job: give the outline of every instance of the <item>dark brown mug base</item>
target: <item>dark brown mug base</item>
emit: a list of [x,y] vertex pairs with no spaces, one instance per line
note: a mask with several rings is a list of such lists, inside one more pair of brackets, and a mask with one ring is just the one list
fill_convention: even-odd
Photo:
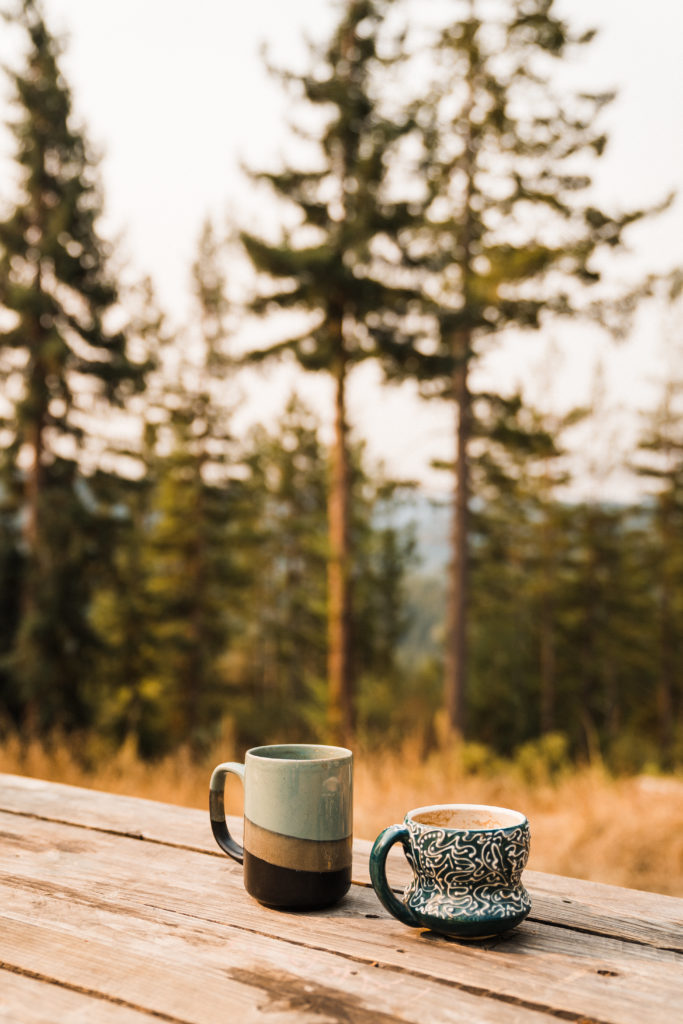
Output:
[[281,909],[319,909],[336,903],[346,894],[351,884],[351,866],[339,870],[318,872],[292,869],[273,865],[244,850],[244,882],[247,892],[260,902],[270,907]]

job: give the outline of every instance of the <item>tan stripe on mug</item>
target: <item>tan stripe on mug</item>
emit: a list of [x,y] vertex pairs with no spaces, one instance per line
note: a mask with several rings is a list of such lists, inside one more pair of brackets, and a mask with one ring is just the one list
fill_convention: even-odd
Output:
[[352,862],[352,837],[332,841],[300,839],[283,835],[261,828],[245,818],[244,825],[244,847],[250,854],[275,866],[307,871],[337,871],[349,867]]

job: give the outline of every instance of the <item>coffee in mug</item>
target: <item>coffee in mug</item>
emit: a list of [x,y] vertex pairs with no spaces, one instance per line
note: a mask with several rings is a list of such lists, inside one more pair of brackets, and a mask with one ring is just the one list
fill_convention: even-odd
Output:
[[[352,798],[353,756],[350,750],[340,747],[309,744],[282,744],[256,747],[247,751],[244,764],[224,763],[214,769],[210,784],[210,814],[213,833],[219,847],[244,866],[244,884],[249,894],[265,905],[279,908],[310,909],[334,904],[344,896],[351,884],[352,846]],[[244,788],[244,834],[242,847],[232,838],[225,820],[224,791],[226,776],[231,773],[241,778]]]

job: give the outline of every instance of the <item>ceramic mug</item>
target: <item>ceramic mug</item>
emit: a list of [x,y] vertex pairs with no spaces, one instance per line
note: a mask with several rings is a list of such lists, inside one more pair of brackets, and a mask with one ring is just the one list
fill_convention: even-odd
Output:
[[[527,818],[518,811],[482,805],[453,804],[422,807],[409,811],[402,824],[390,826],[377,837],[370,855],[370,876],[377,895],[386,909],[405,924],[465,939],[489,937],[511,929],[528,915],[532,903],[521,881],[521,875],[529,856],[530,834]],[[394,894],[386,880],[386,859],[390,848],[399,841],[415,875],[400,900]]]
[[[283,908],[307,909],[329,905],[341,899],[350,887],[352,856],[352,796],[353,756],[350,750],[340,747],[306,744],[283,744],[251,748],[247,751],[244,764],[224,763],[214,769],[210,784],[210,814],[213,833],[219,847],[244,866],[244,884],[249,894],[266,905]],[[241,778],[244,788],[244,834],[242,847],[232,838],[225,820],[224,791],[226,777],[230,772]]]

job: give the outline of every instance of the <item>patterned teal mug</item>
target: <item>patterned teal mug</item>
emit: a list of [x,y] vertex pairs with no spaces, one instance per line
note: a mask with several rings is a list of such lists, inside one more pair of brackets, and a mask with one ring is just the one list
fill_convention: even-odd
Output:
[[[281,744],[253,748],[247,751],[244,764],[224,763],[214,769],[210,784],[210,817],[214,836],[221,849],[244,866],[244,884],[248,892],[261,903],[278,908],[309,909],[333,904],[344,896],[351,884],[352,848],[352,801],[353,755],[347,748],[309,744]],[[229,773],[237,775],[244,785],[244,827],[243,848],[231,835],[225,819],[224,800],[225,779]]]
[[[532,902],[521,882],[521,874],[528,860],[530,841],[529,825],[525,816],[517,811],[484,805],[452,804],[417,808],[407,813],[403,824],[390,826],[377,837],[370,854],[370,876],[377,895],[386,909],[403,923],[463,939],[490,937],[513,928],[529,914]],[[387,881],[386,860],[390,848],[399,841],[414,872],[401,900],[395,896]]]

